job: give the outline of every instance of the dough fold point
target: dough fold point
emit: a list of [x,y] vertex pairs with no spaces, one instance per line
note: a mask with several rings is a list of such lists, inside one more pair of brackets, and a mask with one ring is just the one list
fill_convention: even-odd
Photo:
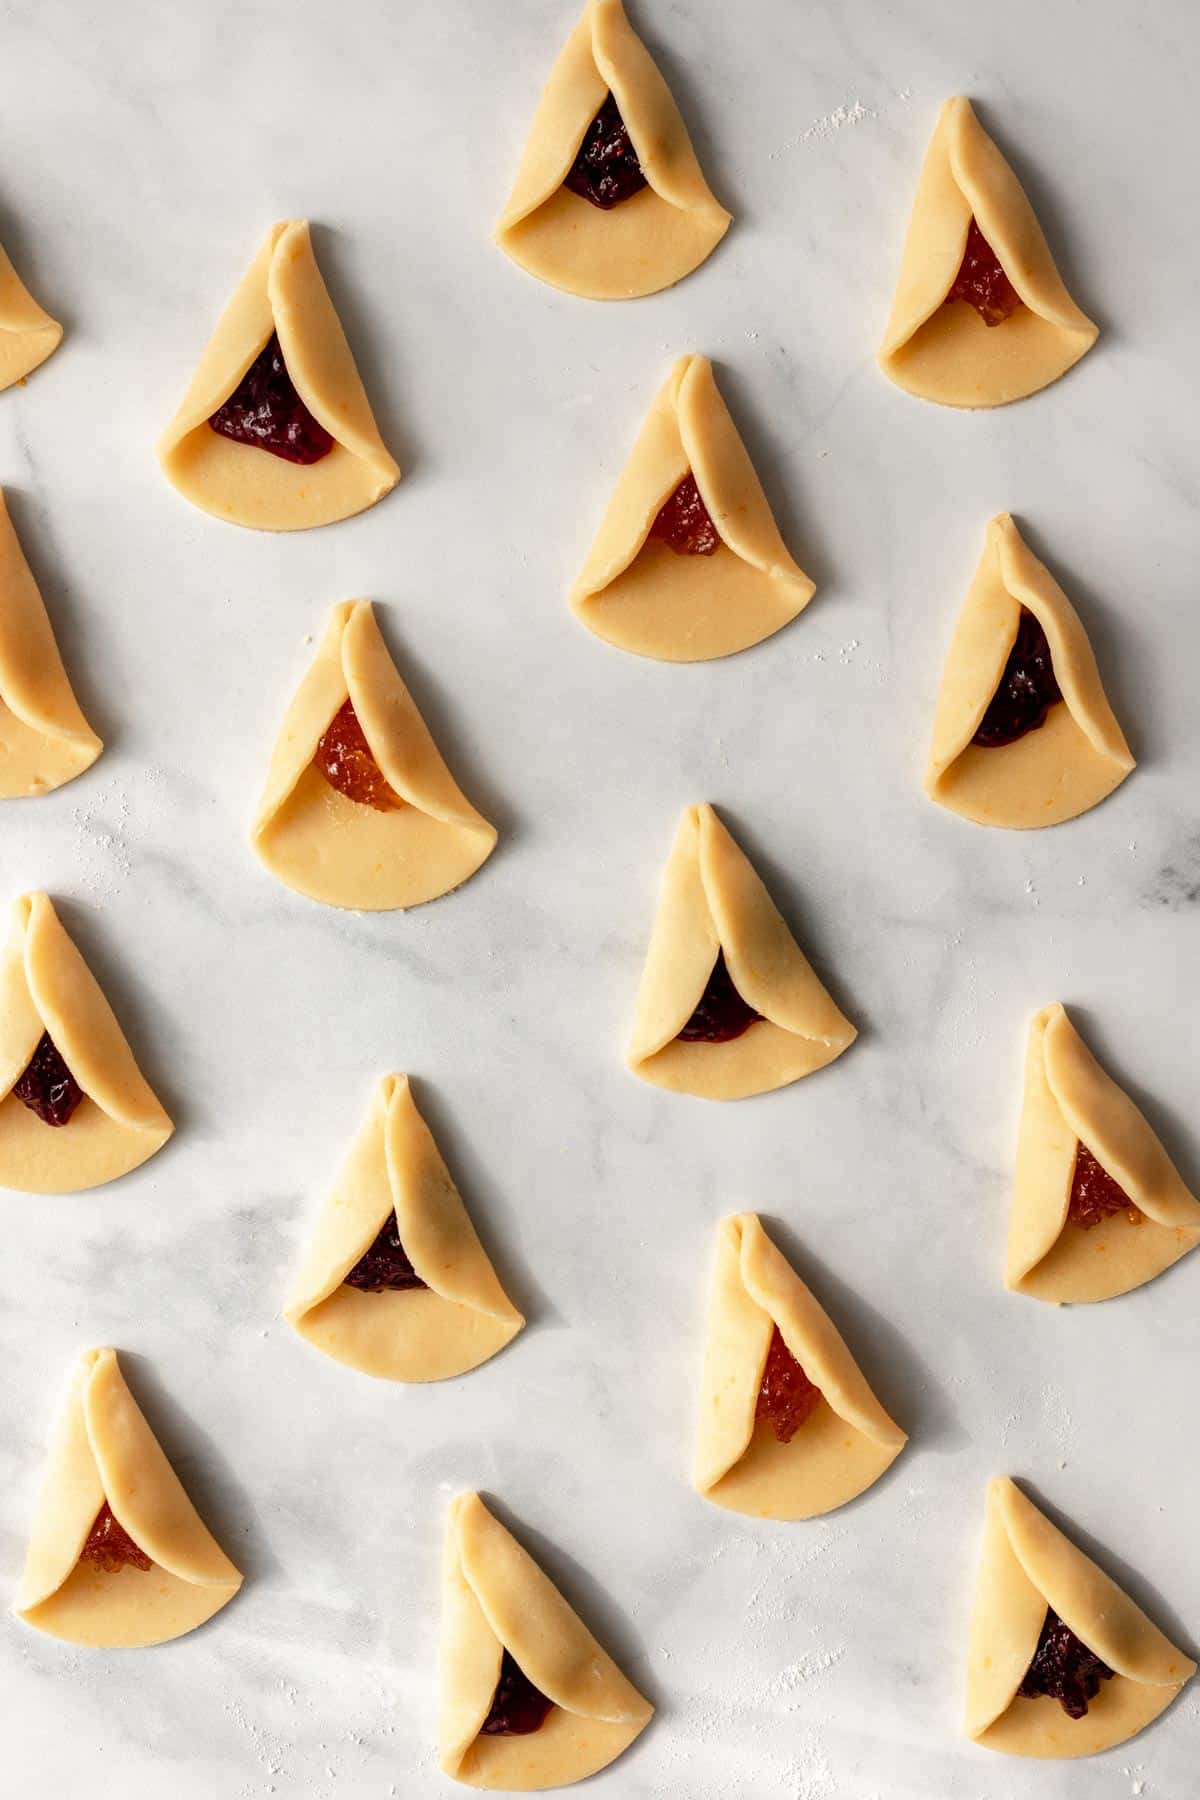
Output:
[[[889,1468],[908,1439],[880,1404],[834,1324],[764,1230],[758,1215],[746,1213],[726,1218],[720,1226],[707,1325],[693,1479],[696,1490],[715,1504],[750,1516],[795,1521],[828,1513],[864,1492]],[[815,1408],[786,1443],[779,1440],[769,1420],[758,1417],[758,1398],[775,1330],[810,1382],[821,1391]]]
[[91,766],[104,746],[84,717],[69,682],[40,591],[24,556],[0,489],[0,798],[41,795],[66,784]]
[[[1008,1288],[1057,1304],[1099,1301],[1130,1291],[1158,1275],[1200,1244],[1200,1207],[1141,1111],[1098,1063],[1059,1002],[1036,1012],[1029,1028],[1005,1275]],[[1084,1229],[1068,1215],[1080,1145],[1128,1195],[1131,1209],[1116,1211]]]
[[[880,368],[896,385],[924,399],[965,408],[991,407],[1027,397],[1064,375],[1094,344],[1099,330],[1076,305],[1064,286],[1029,200],[1004,156],[984,131],[967,99],[955,96],[944,104],[921,172],[892,309],[879,357]],[[1022,303],[1008,318],[989,326],[970,302],[946,302],[962,263],[973,218]]]
[[[826,1066],[844,1052],[858,1035],[816,976],[750,862],[708,803],[684,812],[664,875],[641,983],[627,1061],[632,1072],[652,1085],[709,1099],[730,1100],[776,1089]],[[707,991],[721,957],[737,994],[759,1017],[728,1041],[690,1041],[683,1035]]]
[[[504,1292],[430,1132],[417,1109],[406,1075],[387,1075],[377,1084],[367,1115],[321,1213],[284,1313],[299,1335],[332,1358],[369,1375],[402,1382],[433,1382],[470,1371],[505,1347],[523,1327],[524,1319]],[[347,1277],[387,1225],[391,1224],[421,1286],[370,1292],[345,1283]]]
[[[103,993],[44,892],[23,895],[14,903],[9,936],[0,955],[0,1186],[33,1193],[66,1193],[97,1187],[137,1167],[161,1149],[173,1131],[172,1123],[138,1068],[131,1049]],[[44,1036],[48,1036],[84,1095],[65,1124],[49,1125],[14,1092]]]
[[[114,1349],[87,1350],[80,1359],[52,1443],[14,1610],[32,1626],[64,1641],[101,1649],[144,1647],[174,1639],[206,1622],[237,1593],[243,1578],[206,1529],[125,1382]],[[103,1506],[152,1566],[108,1569],[82,1554]]]
[[[620,0],[591,0],[554,66],[536,111],[514,187],[496,228],[496,242],[518,265],[550,285],[585,298],[612,300],[648,295],[674,284],[705,261],[727,230],[732,218],[709,191],[677,106],[659,70],[630,25]],[[587,131],[610,92],[616,101],[647,185],[606,210],[563,186]]]
[[[1091,809],[1116,789],[1136,765],[1104,690],[1094,653],[1074,606],[1047,568],[1030,551],[1011,516],[1003,512],[988,523],[983,553],[955,628],[939,690],[925,790],[932,800],[977,824],[1028,830],[1063,823]],[[1045,637],[1061,697],[1048,707],[1043,722],[1007,744],[987,745],[974,741],[1005,672],[1025,614],[1031,614]]]
[[[283,531],[319,526],[357,514],[381,499],[399,480],[400,468],[384,446],[346,336],[315,260],[307,220],[291,220],[273,224],[206,347],[186,395],[157,448],[166,478],[195,506],[229,522],[257,529]],[[309,413],[333,439],[332,447],[315,462],[298,463],[215,431],[208,423],[235,391],[275,334],[291,383]]]
[[0,391],[20,382],[49,357],[62,341],[63,329],[34,299],[20,279],[4,249],[0,245]]
[[[460,791],[388,652],[368,600],[337,604],[313,661],[289,707],[274,748],[250,840],[262,863],[285,885],[323,904],[368,911],[408,908],[441,896],[465,882],[493,852],[498,834]],[[372,757],[398,803],[383,811],[350,797],[331,785],[314,761],[322,737],[349,699]]]
[[[442,1772],[470,1786],[505,1791],[534,1791],[577,1783],[608,1765],[629,1746],[649,1722],[654,1709],[620,1671],[542,1569],[489,1510],[477,1493],[460,1494],[450,1506],[443,1569],[440,1759]],[[484,1734],[505,1651],[552,1706],[541,1727],[527,1735]]]
[[[615,489],[605,515],[569,600],[575,615],[597,635],[623,650],[668,661],[689,662],[731,655],[767,638],[795,618],[811,600],[816,587],[787,551],[747,450],[721,397],[709,359],[691,353],[678,359],[654,402]],[[691,475],[719,541],[713,553],[680,553],[652,532],[659,513],[687,476]]]
[[[1006,1477],[997,1477],[989,1484],[984,1537],[969,1641],[964,1730],[985,1748],[1032,1758],[1060,1759],[1092,1755],[1129,1739],[1160,1715],[1197,1671],[1195,1663],[1171,1643],[1138,1606]],[[1025,1698],[1018,1693],[1038,1645],[1049,1608],[1114,1674],[1101,1680],[1083,1718],[1071,1719],[1057,1700],[1045,1695]]]

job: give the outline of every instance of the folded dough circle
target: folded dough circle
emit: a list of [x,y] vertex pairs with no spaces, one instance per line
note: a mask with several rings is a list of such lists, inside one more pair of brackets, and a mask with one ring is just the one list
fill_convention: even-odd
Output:
[[[1008,1479],[1000,1476],[989,1484],[984,1537],[968,1651],[965,1732],[982,1746],[1008,1754],[1034,1758],[1059,1759],[1092,1755],[1128,1740],[1159,1716],[1196,1672],[1196,1664],[1172,1644],[1132,1600]],[[1071,1718],[1059,1700],[1044,1692],[1031,1697],[1020,1695],[1050,1610],[1110,1673],[1100,1678],[1081,1718]]]
[[[369,1375],[402,1382],[429,1382],[466,1373],[494,1355],[515,1337],[525,1322],[503,1290],[425,1121],[418,1111],[406,1076],[388,1075],[378,1083],[369,1110],[319,1218],[284,1314],[298,1333],[329,1356]],[[393,1247],[390,1267],[364,1262],[383,1233]]]
[[[337,604],[315,657],[288,710],[274,748],[250,841],[263,864],[286,886],[326,905],[369,911],[409,908],[440,896],[465,882],[493,852],[498,834],[459,790],[388,652],[368,600]],[[382,792],[383,806],[349,796],[322,772],[338,773],[319,754],[335,719],[343,715],[348,701]]]
[[[818,979],[750,863],[709,804],[686,809],[667,865],[641,982],[627,1062],[632,1072],[653,1085],[710,1099],[734,1100],[783,1086],[824,1067],[844,1052],[858,1035]],[[737,1012],[732,1027],[693,1028],[692,1023],[711,1001],[717,980]]]
[[[21,896],[14,904],[9,937],[0,956],[0,1185],[26,1192],[65,1193],[96,1187],[136,1168],[163,1147],[173,1130],[172,1123],[138,1068],[131,1049],[100,988],[44,892]],[[75,1104],[65,1122],[53,1124],[20,1092],[46,1038],[74,1086]]]
[[84,717],[69,682],[42,597],[24,555],[0,489],[0,798],[41,795],[66,784],[91,766],[104,746]]
[[[206,1622],[236,1595],[243,1578],[206,1529],[126,1384],[114,1349],[85,1351],[77,1367],[52,1443],[14,1610],[32,1626],[69,1643],[98,1648],[146,1647],[176,1638]],[[123,1564],[120,1557],[90,1554],[93,1530],[104,1508],[117,1523],[119,1537],[135,1555]]]
[[[720,1226],[708,1317],[693,1479],[697,1491],[715,1504],[750,1516],[793,1521],[825,1514],[853,1499],[877,1481],[903,1448],[908,1438],[883,1409],[832,1321],[768,1236],[755,1213],[727,1217]],[[759,1398],[775,1332],[808,1382],[820,1392],[811,1412],[790,1436],[777,1432]]]
[[[475,1493],[463,1493],[451,1503],[443,1565],[441,1673],[440,1766],[447,1776],[480,1789],[526,1792],[562,1786],[582,1780],[613,1762],[645,1728],[654,1710],[601,1647],[553,1583]],[[537,1698],[549,1705],[541,1725],[528,1733],[512,1734],[495,1729],[492,1711],[506,1657]]]
[[[397,482],[401,471],[383,443],[345,334],[315,260],[307,220],[290,220],[274,224],[216,327],[179,409],[157,446],[160,463],[170,482],[197,507],[233,524],[285,532],[322,525],[357,514],[381,499]],[[224,434],[211,423],[276,339],[287,385],[330,448],[307,463]]]
[[[1187,1187],[1152,1128],[1131,1099],[1100,1066],[1060,1004],[1054,1003],[1034,1014],[1029,1030],[1005,1277],[1010,1288],[1053,1303],[1093,1302],[1123,1294],[1154,1278],[1200,1244],[1200,1203]],[[1082,1146],[1129,1203],[1101,1217],[1085,1214],[1081,1223],[1071,1205],[1077,1162]]]
[[[659,70],[630,25],[620,0],[588,0],[583,16],[555,64],[536,112],[514,187],[496,228],[496,241],[516,263],[550,285],[585,298],[618,299],[649,295],[677,282],[705,261],[727,230],[732,218],[709,191],[677,106]],[[596,204],[564,185],[589,130],[611,97],[625,126],[644,184],[614,204]]]
[[[968,100],[959,96],[945,102],[923,166],[905,244],[895,297],[879,359],[880,368],[896,385],[924,399],[965,408],[991,407],[1027,397],[1064,375],[1094,344],[1099,330],[1076,305],[1065,288],[1032,207],[1012,169],[980,124]],[[1011,315],[989,325],[971,302],[950,297],[967,249],[973,221],[1019,302]]]
[[[1120,785],[1136,764],[1104,691],[1095,656],[1077,612],[1058,583],[1027,546],[1010,514],[1000,514],[988,523],[983,553],[955,628],[939,691],[925,790],[931,799],[975,823],[1026,830],[1063,823],[1094,807]],[[1007,742],[982,742],[990,706],[1007,681],[1026,682],[1029,670],[1018,668],[1023,624],[1032,617],[1034,634],[1052,662],[1053,698],[1039,723],[1020,722],[1019,735]]]
[[[731,655],[765,639],[795,618],[812,597],[816,587],[787,551],[749,455],[718,390],[709,359],[693,354],[679,358],[655,400],[619,481],[569,601],[574,612],[595,634],[628,652],[669,661],[688,662]],[[693,483],[704,529],[703,550],[677,549],[661,527],[664,511],[685,481]]]
[[63,327],[41,308],[21,281],[4,249],[0,245],[0,391],[20,382],[51,355],[62,340]]

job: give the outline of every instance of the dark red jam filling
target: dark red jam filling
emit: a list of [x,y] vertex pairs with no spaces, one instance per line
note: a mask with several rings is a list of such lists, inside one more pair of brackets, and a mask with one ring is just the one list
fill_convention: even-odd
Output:
[[649,533],[650,537],[664,541],[676,554],[710,556],[716,552],[721,542],[713,521],[700,494],[694,476],[689,472],[659,511]]
[[238,387],[208,421],[213,430],[235,441],[256,446],[294,464],[311,465],[329,453],[335,441],[309,411],[297,391],[288,372],[277,335],[273,336],[244,376]]
[[66,1126],[83,1097],[82,1091],[48,1033],[44,1032],[26,1069],[14,1085],[12,1092],[46,1124],[57,1127]]
[[417,1274],[402,1246],[394,1213],[381,1228],[375,1240],[344,1278],[344,1284],[366,1292],[377,1293],[387,1290],[400,1291],[425,1288],[427,1284]]
[[531,1734],[542,1726],[554,1703],[530,1682],[506,1648],[502,1656],[501,1671],[488,1715],[480,1728],[481,1734],[510,1736]]
[[106,1500],[98,1514],[80,1554],[80,1560],[93,1564],[97,1569],[110,1574],[116,1573],[127,1565],[148,1572],[152,1566],[151,1560],[116,1520]]
[[1051,652],[1044,632],[1034,613],[1022,608],[1017,635],[1000,681],[972,741],[983,747],[1002,747],[1041,727],[1051,706],[1063,699],[1054,672]]
[[725,962],[723,950],[720,950],[704,991],[693,1013],[677,1035],[680,1041],[691,1042],[722,1043],[738,1038],[753,1024],[763,1018],[742,997],[734,985]]
[[647,185],[627,128],[622,118],[614,96],[610,92],[588,128],[574,162],[562,185],[603,210],[610,210]]
[[405,804],[391,787],[375,760],[351,700],[347,699],[319,740],[314,757],[315,764],[328,783],[351,800],[381,811],[396,810]]
[[1101,1165],[1083,1143],[1078,1143],[1068,1213],[1070,1222],[1088,1231],[1107,1217],[1126,1211],[1131,1223],[1140,1224],[1144,1215],[1119,1184]]
[[780,1443],[788,1443],[814,1411],[821,1397],[820,1389],[811,1382],[800,1364],[788,1349],[779,1329],[774,1327],[756,1406],[756,1420],[767,1420]]
[[1023,304],[991,247],[972,217],[962,261],[954,282],[947,296],[947,301],[962,300],[973,306],[987,327],[1002,325]]
[[1087,1714],[1089,1702],[1097,1698],[1101,1680],[1110,1679],[1115,1672],[1088,1649],[1052,1609],[1048,1608],[1036,1651],[1017,1692],[1020,1697],[1033,1698],[1045,1696],[1058,1700],[1069,1719],[1080,1720]]

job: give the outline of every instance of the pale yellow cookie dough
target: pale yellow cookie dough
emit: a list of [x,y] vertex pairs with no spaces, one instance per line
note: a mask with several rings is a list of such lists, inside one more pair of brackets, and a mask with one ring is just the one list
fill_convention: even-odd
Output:
[[20,382],[51,355],[62,340],[63,327],[41,308],[21,281],[4,249],[0,245],[0,391]]
[[[217,325],[176,416],[160,440],[157,454],[168,479],[193,504],[217,517],[242,526],[281,531],[305,529],[349,517],[373,505],[396,485],[401,471],[383,443],[345,334],[316,262],[307,221],[291,220],[272,225],[255,259]],[[273,334],[277,334],[290,379],[308,409],[336,442],[327,454],[311,465],[296,465],[254,445],[237,442],[213,430],[207,422],[236,389]]]
[[[755,469],[718,390],[709,359],[695,354],[678,358],[653,405],[612,496],[607,511],[569,600],[576,615],[598,636],[626,651],[663,660],[685,662],[728,656],[761,641],[789,623],[808,603],[816,588],[785,547]],[[714,554],[680,554],[649,535],[659,511],[690,472],[721,541]]]
[[69,782],[92,765],[104,747],[84,717],[69,683],[42,597],[21,548],[0,489],[0,798],[41,795]]
[[[463,1493],[451,1503],[444,1560],[441,1672],[440,1766],[448,1776],[476,1788],[523,1792],[570,1785],[606,1767],[631,1744],[650,1720],[653,1710],[612,1661],[543,1571],[474,1493]],[[481,1735],[494,1696],[505,1649],[530,1681],[554,1704],[544,1723],[530,1735]]]
[[[323,904],[369,911],[408,908],[436,898],[463,883],[492,853],[498,833],[469,803],[453,779],[388,652],[368,600],[337,604],[315,657],[290,706],[275,746],[250,840],[263,863],[285,885]],[[319,740],[349,697],[376,763],[403,806],[382,812],[351,799],[332,787],[313,762]]]
[[[548,284],[586,298],[619,299],[651,294],[678,282],[707,258],[728,229],[731,217],[709,190],[672,95],[647,50],[630,26],[620,0],[591,0],[555,65],[537,109],[514,187],[496,230],[496,241],[514,261]],[[610,92],[614,95],[648,185],[607,211],[562,186],[590,124]]]
[[[1000,514],[988,523],[983,553],[955,628],[939,691],[925,790],[931,799],[975,823],[1017,829],[1031,829],[1065,822],[1096,806],[1122,783],[1136,764],[1105,694],[1093,650],[1074,607],[1052,575],[1026,545],[1010,515]],[[1050,707],[1043,724],[1010,744],[993,748],[971,742],[1001,679],[1018,632],[1022,608],[1033,614],[1045,633],[1062,699]]]
[[[388,1075],[378,1083],[367,1115],[319,1219],[284,1313],[298,1333],[329,1356],[367,1374],[397,1381],[428,1383],[474,1369],[510,1342],[525,1322],[505,1294],[425,1121],[418,1111],[406,1076]],[[369,1293],[344,1285],[346,1277],[391,1217],[410,1263],[427,1288]]]
[[[159,1151],[172,1133],[173,1125],[138,1068],[129,1045],[100,988],[44,893],[21,896],[14,904],[9,937],[0,955],[0,1185],[28,1192],[61,1193],[96,1187],[132,1170]],[[65,1126],[48,1126],[12,1092],[47,1032],[85,1095]]]
[[[627,1062],[633,1073],[654,1085],[711,1099],[734,1100],[783,1086],[827,1065],[848,1048],[858,1034],[817,978],[751,864],[709,804],[685,810],[665,873],[641,982]],[[744,1000],[762,1016],[735,1040],[722,1043],[685,1042],[678,1035],[693,1013],[722,950],[732,981]]]
[[[1191,1194],[1154,1131],[1131,1099],[1099,1065],[1060,1004],[1054,1002],[1034,1015],[1029,1030],[1005,1277],[1008,1287],[1054,1303],[1099,1301],[1127,1292],[1153,1278],[1200,1244],[1200,1202]],[[1081,1142],[1125,1192],[1141,1216],[1134,1222],[1124,1210],[1085,1230],[1069,1220],[1068,1211],[1078,1149]]]
[[[237,1593],[243,1579],[203,1524],[124,1381],[114,1349],[85,1351],[77,1368],[52,1443],[14,1610],[31,1625],[66,1642],[101,1648],[145,1647],[179,1637],[207,1621]],[[128,1565],[112,1573],[79,1559],[97,1516],[105,1502],[119,1524],[152,1562],[149,1571]]]
[[[772,1242],[755,1213],[727,1217],[720,1226],[707,1326],[693,1480],[697,1491],[717,1505],[756,1517],[797,1521],[826,1513],[856,1497],[880,1478],[904,1446],[908,1438],[883,1409],[832,1321]],[[756,1420],[757,1399],[775,1327],[791,1353],[823,1397],[789,1443],[780,1442],[768,1422]]]
[[[996,406],[1028,396],[1061,377],[1091,348],[1099,332],[1068,295],[1027,196],[1001,152],[982,128],[968,100],[959,96],[945,102],[922,170],[905,245],[895,297],[879,359],[881,369],[897,385],[922,398],[954,406],[973,408]],[[994,327],[986,325],[974,307],[963,300],[944,304],[961,266],[972,216],[1024,305]]]
[[[1196,1672],[1196,1667],[1095,1563],[1082,1552],[1006,1477],[989,1483],[984,1537],[968,1651],[965,1732],[984,1747],[1008,1754],[1036,1758],[1067,1758],[1091,1755],[1126,1741],[1159,1716]],[[1072,1720],[1053,1697],[1024,1698],[1017,1693],[1036,1650],[1048,1607],[1115,1673],[1103,1680],[1083,1719]]]

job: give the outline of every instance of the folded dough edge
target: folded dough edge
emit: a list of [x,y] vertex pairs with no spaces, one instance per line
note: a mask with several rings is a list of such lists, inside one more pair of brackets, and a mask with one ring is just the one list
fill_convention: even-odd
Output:
[[86,1096],[119,1125],[166,1140],[174,1127],[138,1067],[127,1040],[94,976],[60,921],[48,895],[40,891],[20,896],[14,904],[9,936],[0,965],[0,1100],[7,1096],[29,1062],[44,1031],[48,1032]]
[[[0,488],[0,702],[24,725],[47,740],[47,754],[60,753],[47,778],[39,778],[23,791],[42,792],[61,785],[89,768],[104,747],[82,713],[69,681],[41,593],[20,544]],[[0,765],[0,779],[7,772]]]
[[819,1042],[840,1054],[858,1035],[812,969],[752,865],[708,802],[685,809],[662,881],[660,898],[645,961],[628,1061],[634,1070],[674,1040],[695,1009],[721,948],[735,985],[745,1000],[769,1022],[794,1035]]
[[52,1442],[15,1610],[24,1616],[55,1594],[74,1569],[96,1516],[105,1500],[117,1521],[154,1563],[192,1586],[238,1590],[243,1578],[203,1523],[126,1384],[114,1349],[86,1350],[79,1359]]

